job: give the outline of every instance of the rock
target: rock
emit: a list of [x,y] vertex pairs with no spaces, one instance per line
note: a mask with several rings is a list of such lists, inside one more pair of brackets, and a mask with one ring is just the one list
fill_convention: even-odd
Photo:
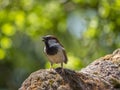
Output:
[[20,89],[18,90],[120,90],[120,49],[118,49],[114,51],[113,54],[110,54],[100,58],[96,60],[86,67],[79,71],[75,71],[67,69],[63,69],[65,70],[63,72],[61,68],[57,68],[53,70],[46,69],[42,69],[32,73],[23,83]]

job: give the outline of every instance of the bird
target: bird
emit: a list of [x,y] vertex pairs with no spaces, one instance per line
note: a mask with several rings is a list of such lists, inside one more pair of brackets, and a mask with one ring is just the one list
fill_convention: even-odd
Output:
[[53,64],[59,64],[60,62],[61,66],[61,67],[63,71],[63,63],[67,64],[68,60],[66,53],[66,52],[63,46],[59,41],[54,35],[47,35],[42,37],[42,41],[43,41],[45,45],[44,48],[44,52],[48,58],[48,59],[50,62],[50,69],[53,69]]

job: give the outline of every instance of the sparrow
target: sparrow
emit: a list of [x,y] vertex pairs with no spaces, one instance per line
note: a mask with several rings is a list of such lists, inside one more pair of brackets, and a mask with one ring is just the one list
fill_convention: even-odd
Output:
[[44,50],[44,51],[47,56],[49,60],[51,65],[51,70],[53,65],[55,62],[56,64],[61,63],[61,67],[63,70],[63,63],[67,64],[68,59],[64,48],[63,46],[55,36],[51,35],[47,35],[42,37],[42,41],[45,43]]

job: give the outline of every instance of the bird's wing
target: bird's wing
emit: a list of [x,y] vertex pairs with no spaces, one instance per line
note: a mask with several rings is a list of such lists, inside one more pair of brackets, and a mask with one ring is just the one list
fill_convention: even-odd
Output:
[[64,47],[63,50],[62,50],[64,55],[65,61],[64,62],[66,65],[68,60]]

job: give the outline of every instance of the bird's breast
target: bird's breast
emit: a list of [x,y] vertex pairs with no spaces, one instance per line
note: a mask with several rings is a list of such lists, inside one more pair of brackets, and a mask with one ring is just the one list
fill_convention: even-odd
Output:
[[[65,61],[65,57],[63,53],[63,51],[62,48],[57,48],[57,51],[55,47],[53,51],[53,48],[48,50],[48,51],[46,50],[47,56],[50,62],[52,62],[52,63],[60,63]],[[49,50],[51,50],[50,52]]]

